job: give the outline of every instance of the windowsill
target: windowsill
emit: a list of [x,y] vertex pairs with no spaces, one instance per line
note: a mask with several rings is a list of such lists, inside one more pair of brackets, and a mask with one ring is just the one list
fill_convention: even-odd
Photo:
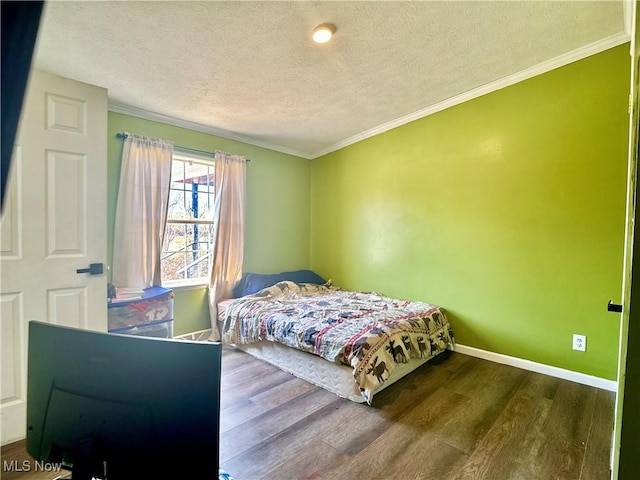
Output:
[[198,279],[191,282],[187,281],[173,282],[166,282],[162,284],[163,287],[171,289],[175,292],[180,291],[184,291],[208,288],[208,283],[202,279]]

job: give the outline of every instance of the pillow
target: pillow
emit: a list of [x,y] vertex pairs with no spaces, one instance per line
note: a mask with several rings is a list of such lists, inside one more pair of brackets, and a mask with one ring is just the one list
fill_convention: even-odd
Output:
[[239,297],[252,294],[258,292],[258,291],[276,284],[277,283],[282,280],[279,274],[268,274],[246,273],[242,277],[233,290],[234,297]]
[[280,274],[283,278],[285,280],[291,281],[299,284],[304,283],[308,283],[321,285],[327,283],[324,279],[311,270],[298,270],[296,271],[284,272]]
[[235,286],[233,290],[233,294],[235,298],[255,293],[265,288],[272,286],[281,281],[290,281],[296,283],[309,283],[322,285],[327,282],[324,279],[311,270],[296,270],[298,271],[283,272],[279,274],[269,274],[245,273]]

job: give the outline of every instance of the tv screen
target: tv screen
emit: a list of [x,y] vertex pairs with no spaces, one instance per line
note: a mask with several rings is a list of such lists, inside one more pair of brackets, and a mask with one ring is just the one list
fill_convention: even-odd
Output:
[[221,362],[221,344],[212,342],[198,342],[103,333],[33,321],[29,322],[27,405],[27,451],[38,461],[62,464],[63,468],[71,469],[73,480],[107,479],[112,480],[151,478],[217,478],[219,459],[219,409]]

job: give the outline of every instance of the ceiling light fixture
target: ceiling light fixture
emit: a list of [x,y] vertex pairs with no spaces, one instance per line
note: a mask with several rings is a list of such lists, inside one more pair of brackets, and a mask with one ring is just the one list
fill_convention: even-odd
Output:
[[325,23],[316,27],[313,31],[313,36],[312,34],[313,40],[317,43],[325,43],[329,41],[332,37],[336,30],[336,28],[333,24]]

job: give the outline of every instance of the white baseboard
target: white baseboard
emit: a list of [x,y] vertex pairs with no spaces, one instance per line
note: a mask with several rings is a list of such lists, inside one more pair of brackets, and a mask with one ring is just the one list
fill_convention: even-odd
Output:
[[560,368],[542,364],[527,360],[487,351],[463,345],[456,344],[455,351],[467,355],[527,370],[559,378],[594,387],[614,392],[617,392],[617,382],[581,373]]
[[[543,374],[610,391],[617,392],[617,382],[573,371],[547,365],[515,357],[509,356],[459,344],[456,344],[455,349],[456,352],[498,363],[504,364],[531,371]],[[189,333],[174,337],[189,340],[199,340],[208,339],[211,329],[206,329],[199,331]]]

